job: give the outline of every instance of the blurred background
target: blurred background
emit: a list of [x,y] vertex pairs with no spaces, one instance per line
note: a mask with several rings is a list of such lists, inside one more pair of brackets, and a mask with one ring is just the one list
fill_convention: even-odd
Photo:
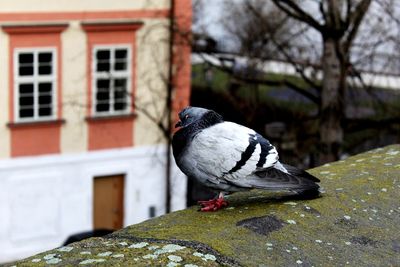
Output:
[[268,138],[278,149],[282,161],[306,169],[340,159],[374,148],[400,142],[400,37],[399,2],[389,0],[308,0],[302,1],[212,0],[57,0],[14,0],[0,3],[0,168],[0,263],[8,262],[90,236],[100,236],[131,224],[194,204],[196,200],[214,196],[185,177],[177,168],[171,155],[171,135],[179,110],[188,105],[205,107],[219,112],[227,120],[248,126]]
[[278,147],[283,158],[292,164],[308,168],[376,147],[399,141],[399,82],[400,60],[399,56],[400,34],[398,15],[400,5],[395,1],[221,1],[212,6],[206,1],[196,1],[194,5],[194,39],[192,69],[192,104],[210,107],[224,114],[227,119],[241,122],[268,136]]

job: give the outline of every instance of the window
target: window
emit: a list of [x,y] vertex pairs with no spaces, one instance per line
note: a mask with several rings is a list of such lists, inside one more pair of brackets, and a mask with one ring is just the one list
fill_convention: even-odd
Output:
[[15,50],[14,64],[15,68],[14,74],[15,76],[16,116],[17,121],[36,121],[52,119],[55,117],[55,96],[56,68],[55,49],[22,49]]
[[92,67],[93,75],[93,92],[94,114],[99,115],[110,115],[127,113],[129,111],[130,101],[130,68],[131,70],[130,50],[128,46],[95,46],[93,50],[93,63]]

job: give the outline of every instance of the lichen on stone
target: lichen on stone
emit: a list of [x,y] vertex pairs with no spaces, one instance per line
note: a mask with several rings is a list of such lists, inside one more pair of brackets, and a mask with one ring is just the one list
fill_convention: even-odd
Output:
[[53,264],[57,264],[61,262],[63,260],[59,258],[52,258],[47,260],[46,259],[46,264],[52,265]]
[[283,204],[292,206],[296,206],[298,204],[295,202],[291,201],[289,202],[284,202]]
[[69,252],[73,250],[73,247],[69,246],[64,246],[62,247],[61,247],[57,249],[56,250],[60,252]]
[[53,258],[58,254],[53,253],[52,254],[48,254],[43,257],[44,260],[48,260]]
[[197,252],[193,253],[193,255],[200,258],[204,261],[215,261],[216,259],[216,257],[214,255],[210,254],[205,254]]
[[143,259],[156,259],[158,256],[159,255],[151,254],[147,254],[143,256]]
[[142,248],[148,246],[148,243],[146,242],[138,242],[140,243],[135,243],[129,246],[128,248]]
[[83,261],[82,260],[79,264],[81,265],[85,265],[95,263],[99,263],[107,261],[104,259],[88,259]]
[[172,253],[177,251],[180,250],[184,249],[185,247],[179,245],[173,244],[169,244],[164,246],[160,249],[155,250],[154,254],[158,255],[168,253]]
[[108,251],[104,252],[102,252],[97,254],[97,256],[102,257],[108,257],[109,256],[114,252]]
[[171,261],[176,262],[181,262],[183,260],[182,257],[174,255],[168,255],[168,259]]
[[210,254],[205,254],[203,258],[204,259],[207,261],[209,260],[212,261],[216,261],[216,257],[214,255]]
[[204,254],[199,252],[195,252],[194,254],[193,252],[193,256],[200,257],[201,259],[204,255]]

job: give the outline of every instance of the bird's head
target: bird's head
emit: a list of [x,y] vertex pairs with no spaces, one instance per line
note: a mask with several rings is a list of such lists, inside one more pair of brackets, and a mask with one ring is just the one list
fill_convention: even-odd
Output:
[[202,118],[202,116],[208,112],[210,112],[210,110],[204,108],[194,107],[189,106],[185,108],[178,114],[180,120],[176,123],[175,128],[180,127],[185,127],[198,120]]

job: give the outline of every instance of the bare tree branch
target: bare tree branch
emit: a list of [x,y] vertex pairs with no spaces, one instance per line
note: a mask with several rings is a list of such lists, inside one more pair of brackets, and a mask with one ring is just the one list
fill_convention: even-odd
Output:
[[329,18],[329,22],[328,24],[336,30],[340,30],[341,26],[341,19],[340,12],[339,8],[340,4],[337,0],[328,0],[328,8],[330,12],[328,14],[327,18]]
[[299,86],[295,82],[288,80],[290,79],[284,78],[279,81],[266,79],[262,79],[253,77],[249,77],[241,75],[236,75],[232,68],[222,65],[218,65],[209,60],[205,57],[203,57],[203,60],[212,66],[227,73],[228,73],[236,79],[245,83],[250,84],[259,84],[271,86],[287,86],[291,89],[300,94],[304,96],[316,104],[319,104],[319,97],[314,95],[310,90],[307,90]]
[[323,25],[322,25],[310,15],[297,5],[294,1],[290,0],[272,0],[275,4],[278,7],[288,15],[298,20],[306,23],[317,30],[320,31],[323,29]]
[[[345,39],[343,43],[343,50],[347,52],[350,48],[356,35],[360,25],[371,3],[371,0],[362,0],[355,8],[353,12],[350,12],[348,20],[349,20],[349,29],[347,32]],[[348,0],[346,1],[350,1],[352,0]]]
[[[307,32],[307,27],[303,27],[297,32],[291,35],[285,40],[281,42],[277,41],[274,35],[279,28],[283,27],[284,23],[287,21],[288,17],[285,17],[275,28],[267,31],[268,37],[267,35],[268,40],[272,42],[284,56],[286,61],[287,61],[294,66],[296,71],[303,79],[307,83],[313,88],[317,89],[319,92],[321,89],[321,85],[317,83],[312,80],[305,74],[305,70],[304,66],[297,63],[292,55],[286,51],[286,47],[288,47],[294,38],[298,35],[303,35],[306,30]],[[255,8],[250,1],[246,1],[245,4],[247,10],[253,14],[253,16],[257,18],[264,25],[268,24],[265,15],[261,14],[259,9]],[[315,102],[314,96],[310,98],[311,93],[301,93],[305,96],[309,98],[314,102]],[[298,92],[302,92],[297,88],[293,85],[293,89]]]

